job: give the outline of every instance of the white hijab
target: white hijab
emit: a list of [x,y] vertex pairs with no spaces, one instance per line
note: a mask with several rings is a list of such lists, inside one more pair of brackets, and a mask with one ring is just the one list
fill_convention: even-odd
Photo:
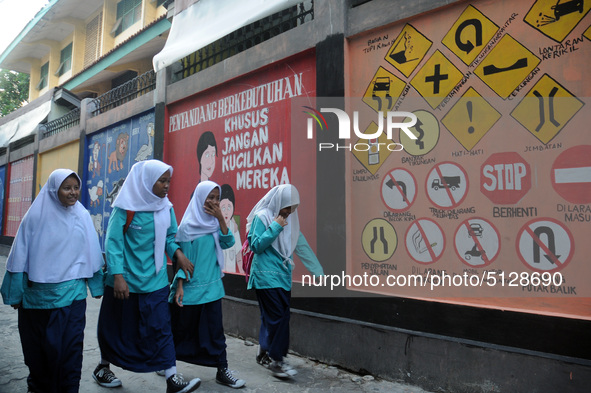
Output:
[[221,270],[224,270],[225,262],[224,256],[219,241],[219,233],[220,227],[218,219],[206,213],[204,209],[205,200],[211,191],[216,187],[221,194],[221,187],[213,181],[202,181],[197,185],[179,226],[176,238],[177,242],[188,242],[205,235],[212,234],[215,240],[216,256]]
[[[246,231],[248,232],[255,216],[258,216],[268,228],[271,223],[278,215],[280,210],[286,207],[299,205],[300,201],[299,194],[295,186],[288,184],[273,187],[255,206],[247,217]],[[291,258],[297,244],[300,232],[299,218],[296,210],[287,217],[287,224],[279,235],[271,245],[284,259],[292,263]]]
[[98,237],[89,213],[79,201],[72,206],[66,207],[59,201],[58,190],[65,179],[74,173],[80,185],[80,179],[76,173],[67,169],[57,169],[51,173],[45,185],[33,202],[23,218],[16,235],[14,242],[7,260],[7,270],[13,273],[26,272],[30,281],[41,283],[59,283],[75,279],[90,278],[102,267],[104,263]]
[[154,218],[155,237],[154,246],[154,259],[157,274],[163,266],[167,231],[171,224],[170,214],[170,209],[172,205],[167,196],[161,198],[154,194],[152,190],[155,183],[165,172],[169,171],[172,177],[173,168],[169,165],[161,161],[152,159],[139,162],[133,165],[118,195],[113,204],[114,207],[130,211],[141,212],[154,212]]

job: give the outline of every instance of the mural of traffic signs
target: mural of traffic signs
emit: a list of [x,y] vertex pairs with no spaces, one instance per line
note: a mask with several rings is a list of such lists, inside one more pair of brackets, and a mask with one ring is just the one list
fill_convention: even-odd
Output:
[[440,259],[445,249],[445,239],[442,228],[433,220],[426,218],[421,218],[414,221],[412,225],[408,228],[405,236],[406,248],[409,255],[414,261],[423,264],[431,264]]
[[[378,138],[372,139],[363,139],[359,138],[353,147],[352,153],[367,170],[374,174],[376,173],[385,161],[388,156],[392,153],[392,150],[399,149],[392,141],[388,139],[386,133],[382,132]],[[364,134],[374,134],[378,131],[378,126],[374,121],[365,129]]]
[[367,256],[372,260],[378,262],[382,262],[390,258],[397,248],[397,235],[395,230],[389,222],[383,219],[374,219],[367,223],[362,232],[362,246]]
[[455,235],[455,251],[463,263],[471,267],[482,267],[490,265],[498,256],[500,249],[500,236],[498,230],[490,222],[483,218],[476,217],[468,219],[462,222],[457,229]]
[[572,235],[566,226],[555,219],[549,218],[537,218],[525,224],[520,230],[516,238],[516,246],[518,255],[521,260],[529,269],[542,272],[552,272],[561,270],[569,263],[574,253],[575,244]]
[[515,119],[544,144],[550,142],[579,111],[583,107],[584,103],[576,97],[565,88],[545,73],[525,96],[512,112],[511,115]]
[[429,173],[426,180],[426,185],[427,195],[430,201],[436,206],[440,208],[454,208],[461,204],[467,195],[468,189],[468,177],[466,171],[460,166],[452,162],[443,162],[434,166]]
[[467,65],[471,64],[481,51],[498,31],[498,26],[489,19],[473,6],[469,5],[460,16],[443,39],[442,43],[461,59]]
[[424,57],[433,43],[411,25],[407,23],[392,45],[384,59],[408,78]]
[[391,110],[400,96],[406,85],[406,83],[387,70],[380,66],[372,79],[365,92],[363,99],[364,102],[376,111],[385,113]]
[[400,143],[404,146],[404,150],[409,154],[415,156],[420,156],[429,153],[437,144],[440,134],[440,128],[438,119],[430,112],[423,110],[419,110],[412,112],[418,118],[415,125],[408,130],[418,138],[416,139],[410,139],[406,132],[400,131],[399,137]]
[[591,2],[582,0],[538,0],[532,6],[524,18],[524,21],[538,31],[557,42],[563,41],[591,9]]
[[411,81],[411,84],[428,103],[434,110],[443,100],[460,81],[463,77],[462,73],[438,50],[437,50],[417,73]]
[[396,168],[387,173],[383,178],[381,188],[381,195],[383,203],[391,210],[397,212],[408,210],[415,200],[417,193],[417,186],[416,181],[412,173],[402,168]]
[[507,34],[503,37],[473,72],[482,80],[482,81],[504,99],[508,97],[519,85],[540,63],[540,59],[537,57],[523,45]]
[[499,204],[515,204],[519,202],[531,188],[531,169],[529,163],[516,152],[506,152],[502,153],[494,153],[482,163],[480,174],[480,189],[483,194],[494,203]]
[[501,114],[482,97],[474,88],[470,87],[452,108],[442,120],[442,122],[451,133],[465,149],[470,150],[476,145],[501,117]]
[[559,155],[553,163],[551,171],[551,179],[554,190],[563,198],[569,202],[579,204],[586,204],[591,203],[591,145],[580,145],[568,149]]

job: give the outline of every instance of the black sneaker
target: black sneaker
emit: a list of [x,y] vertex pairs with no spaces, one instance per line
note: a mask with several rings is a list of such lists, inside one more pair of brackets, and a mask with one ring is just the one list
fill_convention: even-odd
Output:
[[216,382],[220,384],[225,385],[237,389],[242,387],[246,384],[244,380],[235,378],[230,371],[226,368],[222,369],[218,369],[216,376]]
[[184,381],[183,377],[179,374],[175,374],[170,377],[166,380],[167,386],[166,393],[185,393],[192,392],[200,386],[201,380],[198,378],[193,379],[189,382]]
[[271,363],[271,359],[266,351],[263,351],[262,353],[256,356],[256,360],[258,364],[262,365],[263,367],[268,368]]
[[99,364],[95,369],[92,375],[94,379],[100,386],[108,388],[113,388],[122,386],[121,382],[110,369],[108,365],[103,365]]

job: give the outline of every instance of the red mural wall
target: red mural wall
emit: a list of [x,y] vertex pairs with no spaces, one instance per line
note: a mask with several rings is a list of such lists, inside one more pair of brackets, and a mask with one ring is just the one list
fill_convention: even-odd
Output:
[[[302,231],[311,245],[315,250],[315,159],[303,149],[298,149],[300,135],[292,135],[291,124],[292,99],[300,97],[314,97],[316,88],[315,57],[313,51],[299,55],[276,63],[247,75],[174,103],[168,105],[165,125],[164,160],[174,168],[169,197],[173,203],[179,223],[196,186],[201,180],[212,180],[222,186],[221,206],[228,223],[236,238],[236,247],[226,251],[226,271],[230,273],[242,273],[241,260],[238,252],[245,237],[246,218],[253,206],[268,190],[279,184],[292,183],[298,188],[302,201],[299,210]],[[300,138],[306,138],[303,130]]]

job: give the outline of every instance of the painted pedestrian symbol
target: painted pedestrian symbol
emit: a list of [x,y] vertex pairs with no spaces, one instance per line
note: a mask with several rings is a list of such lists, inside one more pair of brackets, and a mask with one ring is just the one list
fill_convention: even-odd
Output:
[[469,5],[462,13],[441,42],[448,48],[467,65],[471,64],[484,47],[498,31],[498,26],[489,19],[473,6]]
[[[373,174],[376,173],[394,149],[398,149],[394,143],[388,139],[386,133],[382,133],[378,138],[364,139],[359,138],[356,142],[360,146],[366,146],[365,148],[355,149],[352,152],[362,165]],[[378,126],[375,122],[371,122],[363,134],[377,134]],[[395,145],[390,148],[385,147],[387,146]]]
[[583,107],[584,103],[565,88],[548,75],[544,74],[513,110],[511,116],[514,118],[539,140],[543,143],[546,144],[555,137],[576,114]]
[[396,232],[391,224],[387,221],[383,219],[373,219],[364,227],[362,234],[362,246],[367,256],[374,261],[378,262],[382,262],[390,258],[393,254],[397,247],[397,237]]
[[455,163],[449,162],[442,162],[434,167],[427,176],[426,183],[427,195],[430,201],[436,206],[440,208],[453,208],[459,205],[466,197],[468,189],[468,178],[464,169]]
[[413,175],[405,169],[401,168],[396,168],[388,173],[383,179],[381,187],[381,192],[382,200],[389,209],[396,212],[400,212],[408,210],[416,198],[417,192],[416,182]]
[[528,24],[548,37],[558,42],[563,41],[585,16],[591,8],[591,1],[579,0],[538,0],[532,6],[523,20]]
[[442,228],[433,220],[426,218],[421,218],[414,221],[407,231],[405,236],[406,248],[409,255],[414,261],[423,264],[430,264],[439,260],[443,254],[445,247],[445,239]]
[[570,261],[574,253],[574,243],[572,235],[566,226],[553,218],[539,218],[530,221],[521,228],[517,236],[516,245],[518,254],[522,262],[529,268],[536,271],[547,272],[553,272],[563,269]]
[[495,260],[499,253],[500,249],[500,235],[494,226],[489,222],[482,218],[473,218],[463,221],[455,232],[455,245],[456,253],[463,263],[472,267],[481,267],[490,265]]
[[524,46],[508,34],[503,37],[474,71],[477,76],[500,96],[506,99],[519,85],[540,63],[540,59],[536,56]]
[[408,77],[419,64],[433,43],[429,40],[411,25],[406,24],[392,45],[385,57],[385,60],[397,69],[404,75]]
[[440,134],[440,127],[438,119],[430,112],[422,110],[412,112],[417,118],[415,125],[409,129],[411,133],[417,137],[417,139],[410,139],[406,133],[401,130],[399,136],[400,143],[404,146],[404,150],[409,154],[415,156],[424,155],[428,153],[437,145]]
[[463,78],[463,75],[438,49],[417,73],[410,83],[428,103],[434,110],[451,91]]
[[379,68],[368,86],[364,95],[363,101],[376,111],[386,113],[392,109],[396,101],[401,94],[406,85],[407,84],[382,67]]

